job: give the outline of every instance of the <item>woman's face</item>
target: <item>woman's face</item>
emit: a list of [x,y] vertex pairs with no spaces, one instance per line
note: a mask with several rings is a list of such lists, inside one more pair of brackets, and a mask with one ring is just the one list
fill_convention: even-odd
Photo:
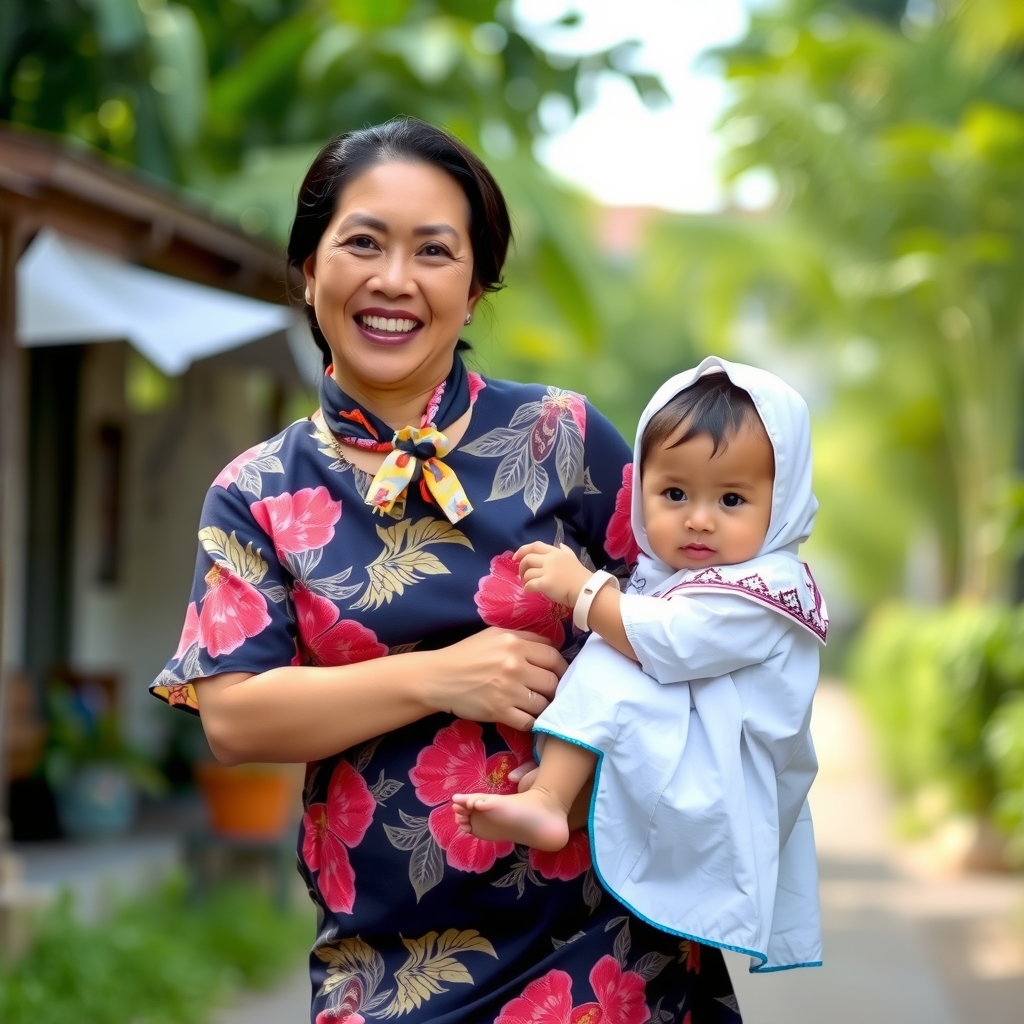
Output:
[[458,334],[482,291],[474,281],[469,202],[458,183],[445,172],[427,163],[392,161],[375,165],[349,182],[340,194],[336,211],[314,254],[305,261],[306,297],[331,348],[336,377],[341,386],[370,398],[385,392],[429,390],[448,374]]

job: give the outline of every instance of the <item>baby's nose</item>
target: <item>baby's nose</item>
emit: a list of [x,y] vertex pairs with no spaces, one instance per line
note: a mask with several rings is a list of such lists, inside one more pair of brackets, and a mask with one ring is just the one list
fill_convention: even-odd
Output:
[[703,532],[713,532],[714,528],[714,516],[711,511],[698,506],[691,508],[688,525],[693,529]]

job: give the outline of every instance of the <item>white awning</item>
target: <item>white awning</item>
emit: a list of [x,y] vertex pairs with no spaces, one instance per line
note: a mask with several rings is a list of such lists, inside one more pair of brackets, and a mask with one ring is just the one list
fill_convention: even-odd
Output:
[[290,327],[296,316],[289,308],[208,287],[126,263],[104,250],[70,239],[49,228],[40,231],[17,266],[17,338],[24,347],[126,340],[159,369],[170,375],[181,374],[194,361],[241,346]]

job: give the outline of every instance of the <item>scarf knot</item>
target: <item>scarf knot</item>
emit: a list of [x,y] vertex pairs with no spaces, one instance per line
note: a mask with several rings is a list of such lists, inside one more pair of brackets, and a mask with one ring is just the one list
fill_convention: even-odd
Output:
[[369,411],[362,408],[339,388],[329,368],[321,380],[320,391],[321,407],[325,423],[340,442],[370,450],[387,453],[383,464],[374,477],[367,492],[366,503],[387,513],[406,495],[410,483],[419,478],[421,492],[426,500],[434,500],[453,524],[469,514],[472,507],[457,476],[441,459],[448,454],[452,446],[442,430],[458,419],[469,409],[471,402],[468,378],[461,356],[456,351],[450,375],[438,385],[427,404],[420,426],[405,426],[394,432],[391,443],[384,440],[392,429]]
[[453,524],[472,512],[472,507],[455,473],[440,459],[450,451],[451,446],[446,436],[432,426],[421,428],[406,426],[395,432],[393,448],[372,481],[365,502],[385,512],[390,512],[396,501],[404,495],[421,468],[422,480],[427,490]]
[[394,436],[393,443],[394,448],[418,460],[423,461],[431,459],[438,455],[437,447],[433,441],[423,439],[423,430],[415,432],[419,435],[417,439],[404,435],[413,433],[410,427],[396,432]]

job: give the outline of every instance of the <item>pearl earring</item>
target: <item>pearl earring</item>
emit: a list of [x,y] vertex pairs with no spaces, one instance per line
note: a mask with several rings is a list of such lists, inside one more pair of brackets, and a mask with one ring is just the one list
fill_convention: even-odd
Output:
[[468,312],[465,319],[464,324],[468,325],[472,322],[473,318],[473,312]]

